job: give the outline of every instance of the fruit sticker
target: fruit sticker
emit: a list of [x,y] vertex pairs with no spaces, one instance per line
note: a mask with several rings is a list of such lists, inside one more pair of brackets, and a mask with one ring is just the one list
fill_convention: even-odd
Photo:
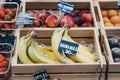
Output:
[[61,40],[59,47],[59,52],[63,53],[64,51],[65,54],[76,55],[77,53],[79,44],[73,43],[65,40]]

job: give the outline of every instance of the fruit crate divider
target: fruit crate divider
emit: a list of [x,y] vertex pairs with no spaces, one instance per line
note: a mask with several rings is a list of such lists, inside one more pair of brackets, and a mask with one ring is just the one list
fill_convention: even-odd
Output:
[[106,63],[105,76],[105,80],[108,80],[109,69],[109,65],[108,54],[107,55],[108,52],[106,47],[105,46],[104,38],[105,40],[104,36],[105,37],[102,33],[102,29],[99,29],[99,34],[100,32],[99,39],[100,45],[103,56],[104,55]]

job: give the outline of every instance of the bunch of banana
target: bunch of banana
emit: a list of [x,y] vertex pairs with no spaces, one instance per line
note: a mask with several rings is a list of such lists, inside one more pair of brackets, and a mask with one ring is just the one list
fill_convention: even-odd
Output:
[[[81,45],[79,45],[78,50],[76,56],[68,55],[66,55],[74,61],[77,62],[89,63],[96,62],[97,61],[97,57],[95,55],[91,54],[91,51],[93,51],[89,48],[85,46]],[[68,34],[68,29],[66,29],[64,34],[62,38],[62,39],[70,42],[76,43],[78,43],[74,41]]]
[[[55,54],[60,61],[60,62],[65,63],[76,63],[70,59],[66,56],[62,56],[64,55],[58,51],[59,45],[62,38],[63,34],[65,30],[65,28],[62,28],[54,31],[52,36],[51,39],[52,49]],[[64,57],[65,57],[65,58],[64,59]]]
[[54,52],[48,51],[52,49],[51,48],[50,46],[46,46],[46,48],[42,48],[38,45],[40,44],[38,44],[33,40],[32,36],[34,33],[34,31],[30,32],[32,33],[29,33],[25,36],[21,37],[18,43],[18,54],[19,60],[22,62],[20,63],[27,64],[42,63],[60,63],[59,59],[56,57]]
[[21,37],[18,43],[18,56],[21,62],[21,63],[28,64],[32,64],[33,62],[34,61],[30,60],[27,54],[27,47],[30,45],[32,36],[34,34],[33,30],[29,35],[29,33],[25,36]]
[[30,46],[28,48],[28,54],[31,59],[32,60],[36,63],[60,63],[60,62],[54,54],[54,53],[47,50],[41,48],[38,43],[33,40],[32,41],[32,42]]
[[[51,40],[52,48],[55,53],[56,51],[56,56],[58,57],[61,62],[63,62],[68,63],[69,63],[68,60],[67,61],[67,62],[64,62],[67,60],[64,59],[66,58],[63,58],[62,52],[61,54],[58,50],[60,42],[62,39],[70,42],[76,43],[78,43],[74,41],[68,34],[68,29],[64,28],[63,28],[59,30],[55,30],[53,33]],[[76,62],[87,63],[92,63],[97,61],[97,57],[95,55],[91,54],[92,50],[88,47],[81,45],[79,45],[78,50],[76,56],[68,55],[67,54],[67,59],[68,59],[71,59],[71,63],[74,62],[72,63]]]

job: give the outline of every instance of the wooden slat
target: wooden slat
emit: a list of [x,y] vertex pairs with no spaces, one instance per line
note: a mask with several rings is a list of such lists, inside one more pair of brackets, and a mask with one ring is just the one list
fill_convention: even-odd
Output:
[[[90,73],[92,74],[50,74],[50,76],[52,79],[56,78],[56,77],[61,79],[62,80],[98,80],[98,78],[99,74],[94,74]],[[34,80],[33,76],[31,75],[14,75],[13,78],[15,80]],[[109,76],[109,80],[119,80],[120,78],[120,74],[119,73],[115,74],[116,73],[110,73]],[[104,80],[104,76],[105,77],[103,74],[101,80]]]

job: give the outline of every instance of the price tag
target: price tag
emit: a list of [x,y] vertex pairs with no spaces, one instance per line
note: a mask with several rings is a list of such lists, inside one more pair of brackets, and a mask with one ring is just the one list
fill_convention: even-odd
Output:
[[71,4],[67,2],[61,1],[60,1],[57,8],[59,11],[65,12],[71,14],[74,9],[74,4]]
[[33,20],[26,19],[22,18],[18,18],[16,21],[16,25],[24,25],[29,24],[33,24]]
[[22,13],[21,12],[18,16],[18,18],[16,22],[16,25],[20,25],[29,24],[33,24],[34,14]]
[[117,0],[117,4],[120,10],[120,0]]
[[6,0],[6,2],[15,2],[19,4],[20,7],[21,1],[19,0]]
[[34,16],[34,14],[24,13],[20,13],[18,16],[18,18],[22,18],[29,19],[34,19],[35,14]]
[[61,41],[59,45],[59,50],[58,48],[59,52],[63,53],[61,52],[64,52],[64,54],[76,55],[78,50],[79,44],[74,43],[66,41],[67,40],[61,40]]
[[45,70],[39,70],[41,71],[37,71],[33,73],[33,75],[35,79],[36,80],[51,80],[50,76],[48,74]]

